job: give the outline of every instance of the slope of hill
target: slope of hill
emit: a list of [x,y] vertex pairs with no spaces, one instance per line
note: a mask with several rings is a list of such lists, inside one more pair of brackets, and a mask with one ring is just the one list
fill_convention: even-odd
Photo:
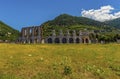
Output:
[[102,22],[101,22],[90,19],[84,17],[80,17],[72,16],[67,14],[63,14],[59,16],[52,20],[46,22],[41,25],[43,27],[44,33],[43,32],[44,36],[46,36],[50,35],[51,30],[55,29],[57,31],[61,29],[62,29],[64,33],[64,30],[69,29],[70,30],[74,30],[72,29],[77,30],[86,30],[84,29],[91,30],[100,30],[98,31],[102,30],[107,31],[117,30],[113,27],[110,27],[104,24],[106,23]]
[[85,25],[98,26],[103,26],[104,24],[104,23],[90,19],[89,18],[81,17],[72,16],[67,14],[61,14],[61,15],[55,18],[54,20],[48,21],[42,24],[45,24],[43,25],[56,26],[65,26],[78,25]]
[[113,20],[107,21],[106,20],[105,24],[110,26],[115,27],[120,29],[120,18],[118,18]]
[[11,41],[15,41],[18,37],[19,35],[19,31],[16,30],[6,24],[1,21],[0,22],[0,40],[6,41],[5,40]]

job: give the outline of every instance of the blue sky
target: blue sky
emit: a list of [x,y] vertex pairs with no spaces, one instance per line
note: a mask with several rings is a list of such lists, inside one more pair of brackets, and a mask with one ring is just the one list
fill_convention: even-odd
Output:
[[0,20],[11,26],[16,29],[19,30],[23,27],[37,25],[41,25],[42,23],[47,21],[50,20],[54,19],[55,17],[61,14],[65,13],[76,16],[81,16],[81,13],[82,9],[88,10],[93,9],[98,9],[102,6],[110,5],[111,6],[115,8],[113,12],[113,13],[116,12],[120,11],[120,0],[0,0]]

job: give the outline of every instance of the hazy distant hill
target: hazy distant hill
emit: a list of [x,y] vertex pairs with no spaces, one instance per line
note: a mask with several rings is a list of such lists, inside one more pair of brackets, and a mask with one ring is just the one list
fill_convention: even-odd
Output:
[[6,24],[1,21],[0,22],[0,40],[6,41],[5,40],[13,41],[17,39],[19,35],[19,31],[16,30]]
[[120,29],[120,18],[118,18],[113,20],[107,21],[104,23],[107,24],[107,25],[115,27]]

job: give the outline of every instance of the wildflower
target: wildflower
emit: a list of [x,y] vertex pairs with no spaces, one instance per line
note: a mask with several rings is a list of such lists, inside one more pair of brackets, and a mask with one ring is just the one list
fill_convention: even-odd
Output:
[[29,54],[28,56],[31,57],[33,55]]
[[43,61],[43,58],[41,56],[40,60]]

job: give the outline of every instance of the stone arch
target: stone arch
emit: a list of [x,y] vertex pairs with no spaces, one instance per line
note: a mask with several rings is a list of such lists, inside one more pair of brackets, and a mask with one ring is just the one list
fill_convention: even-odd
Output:
[[76,38],[76,43],[80,43],[80,39],[78,38]]
[[32,30],[31,27],[29,31],[31,37],[32,34]]
[[55,38],[55,42],[54,40],[55,43],[60,43],[60,39],[59,38]]
[[22,39],[19,39],[18,42],[21,43],[22,43]]
[[69,38],[69,43],[73,43],[73,41],[74,43],[73,38]]
[[24,44],[29,42],[26,40],[23,41]]
[[82,38],[82,43],[84,43],[84,38]]
[[86,42],[84,43],[89,43],[89,39],[87,38],[86,37],[84,41]]
[[30,39],[30,43],[32,43],[32,39]]
[[36,39],[38,38],[34,39],[34,43],[37,43],[38,40]]
[[47,41],[49,43],[53,43],[53,42],[52,38],[48,38]]
[[28,40],[26,40],[26,43],[28,43]]
[[62,43],[67,43],[67,39],[65,38],[63,38],[62,41]]

